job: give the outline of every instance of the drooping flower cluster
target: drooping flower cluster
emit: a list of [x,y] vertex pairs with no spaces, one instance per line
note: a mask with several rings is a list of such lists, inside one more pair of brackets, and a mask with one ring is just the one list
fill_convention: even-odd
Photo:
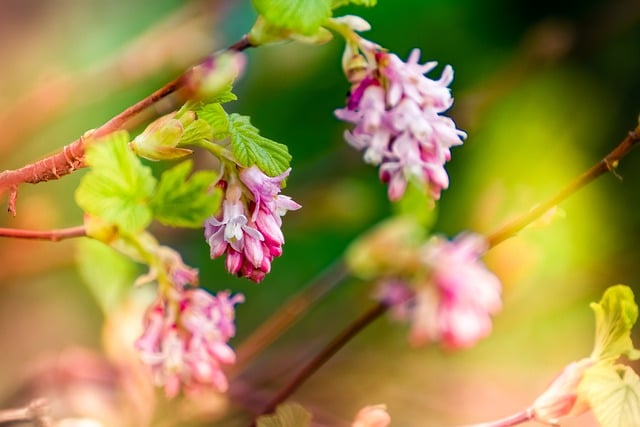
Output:
[[501,308],[501,285],[499,279],[487,269],[479,258],[486,249],[485,240],[480,236],[468,233],[459,236],[452,241],[437,237],[432,238],[421,248],[420,259],[425,270],[423,276],[409,287],[407,281],[397,280],[389,281],[383,284],[378,297],[393,308],[396,317],[411,322],[410,341],[417,346],[432,342],[441,342],[444,346],[452,348],[463,348],[471,346],[491,332],[492,326],[491,316],[497,313]]
[[343,68],[352,85],[346,107],[335,111],[337,118],[357,125],[352,131],[345,131],[345,140],[356,149],[364,151],[364,160],[368,163],[378,166],[380,179],[388,185],[389,200],[395,201],[402,197],[410,180],[426,187],[434,201],[439,199],[442,190],[448,188],[449,179],[443,165],[451,158],[450,147],[462,144],[467,134],[457,129],[453,120],[441,114],[451,107],[453,100],[448,87],[453,78],[453,68],[446,66],[439,80],[432,80],[424,75],[437,66],[436,62],[419,63],[420,50],[414,49],[405,63],[394,54],[387,53],[380,46],[360,38],[356,49],[348,43],[343,60]]
[[275,177],[269,177],[256,166],[240,170],[239,179],[232,179],[228,182],[222,207],[222,213],[205,221],[205,237],[211,249],[211,258],[216,258],[226,253],[226,269],[231,273],[260,282],[270,270],[272,259],[281,255],[284,238],[281,229],[283,216],[290,210],[298,210],[301,206],[289,197],[280,194],[284,179],[288,176],[290,169]]
[[213,387],[221,392],[225,392],[229,386],[221,366],[235,363],[235,354],[226,342],[235,335],[234,314],[234,305],[243,302],[244,298],[240,294],[231,296],[229,292],[220,292],[214,296],[201,289],[194,288],[177,292],[174,298],[159,297],[149,308],[145,316],[143,334],[135,343],[143,362],[150,366],[156,385],[164,387],[165,393],[169,398],[176,396],[183,385],[188,390],[200,387]]

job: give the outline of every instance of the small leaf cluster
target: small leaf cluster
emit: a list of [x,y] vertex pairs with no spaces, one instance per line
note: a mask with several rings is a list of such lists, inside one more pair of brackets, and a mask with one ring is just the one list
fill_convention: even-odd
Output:
[[117,226],[120,231],[133,235],[146,228],[155,219],[168,226],[193,227],[200,227],[205,219],[215,213],[220,203],[220,191],[210,188],[216,179],[216,174],[209,171],[198,171],[187,177],[192,168],[192,161],[186,161],[166,170],[158,180],[153,176],[151,168],[143,164],[128,146],[129,140],[127,131],[119,131],[92,142],[86,151],[86,160],[91,169],[83,178],[75,193],[76,201],[87,214]]
[[331,39],[331,35],[323,26],[332,16],[334,9],[351,4],[370,7],[375,6],[378,0],[253,0],[253,4],[260,16],[258,21],[250,33],[250,38],[254,44],[262,44],[273,41],[291,39],[296,39],[318,43],[326,42]]

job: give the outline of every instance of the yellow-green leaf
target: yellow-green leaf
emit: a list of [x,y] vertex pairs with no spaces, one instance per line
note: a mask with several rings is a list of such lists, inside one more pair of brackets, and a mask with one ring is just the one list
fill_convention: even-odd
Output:
[[640,351],[635,349],[631,340],[631,330],[638,317],[638,309],[632,290],[626,285],[615,285],[606,290],[600,302],[590,304],[596,316],[596,328],[595,343],[592,358],[603,361],[613,361],[622,355],[626,356],[631,359],[640,359]]
[[276,410],[275,414],[262,416],[257,419],[257,427],[306,427],[310,426],[312,417],[310,413],[300,405],[296,403],[289,403],[278,406]]
[[579,395],[588,402],[601,427],[625,427],[640,426],[640,378],[630,367],[622,365],[612,365],[602,364],[588,369],[585,374],[579,386]]

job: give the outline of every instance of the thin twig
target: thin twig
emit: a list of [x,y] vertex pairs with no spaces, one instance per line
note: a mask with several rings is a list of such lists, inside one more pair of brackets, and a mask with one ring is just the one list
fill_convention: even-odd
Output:
[[84,237],[87,235],[85,226],[77,226],[68,228],[47,230],[32,230],[8,228],[0,228],[0,237],[17,238],[24,239],[39,240],[58,241],[70,238],[80,237]]
[[465,427],[510,427],[518,425],[528,421],[531,421],[534,417],[534,412],[530,409],[526,410],[518,413],[501,419],[489,422],[483,423],[464,426]]
[[[277,406],[288,398],[302,384],[357,334],[387,311],[387,305],[379,303],[358,318],[345,329],[304,366],[268,403],[261,412],[261,415],[273,412]],[[250,426],[255,427],[255,421]]]
[[512,220],[491,234],[487,238],[489,247],[493,247],[505,240],[515,235],[525,227],[543,215],[571,195],[600,176],[607,172],[614,172],[618,165],[619,161],[631,151],[640,141],[640,125],[637,128],[630,132],[620,144],[606,156],[592,167],[563,188],[551,198],[544,202],[535,206],[529,211]]

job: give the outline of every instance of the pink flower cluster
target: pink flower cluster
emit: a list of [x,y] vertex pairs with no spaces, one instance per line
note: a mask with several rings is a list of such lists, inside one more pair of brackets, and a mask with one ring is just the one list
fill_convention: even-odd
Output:
[[385,283],[379,293],[378,297],[392,307],[397,318],[411,321],[410,341],[417,346],[432,342],[442,342],[446,347],[455,348],[469,347],[488,335],[492,328],[492,316],[501,309],[501,284],[498,278],[481,262],[480,257],[486,249],[485,240],[480,236],[472,234],[464,234],[451,241],[438,237],[432,238],[421,250],[421,260],[426,270],[426,276],[411,288],[404,281],[396,280]]
[[230,296],[230,292],[220,292],[214,296],[201,289],[194,288],[177,292],[172,298],[160,297],[149,307],[144,319],[144,334],[135,342],[142,361],[151,367],[156,385],[164,387],[165,393],[169,398],[177,396],[183,384],[188,391],[201,387],[213,387],[222,392],[227,391],[228,383],[222,369],[222,365],[235,363],[235,354],[226,342],[235,335],[234,315],[234,305],[244,301],[243,295]]
[[[426,187],[434,200],[439,199],[441,190],[448,188],[449,180],[443,165],[451,158],[450,147],[462,144],[467,134],[457,129],[453,120],[441,114],[449,109],[453,102],[448,86],[454,77],[451,66],[446,66],[439,80],[432,80],[423,75],[436,67],[436,62],[418,64],[420,51],[414,48],[406,63],[393,54],[389,54],[373,43],[362,40],[360,47],[367,59],[365,69],[357,74],[350,73],[345,65],[345,72],[353,83],[346,108],[336,110],[335,115],[340,119],[357,125],[352,131],[345,131],[345,138],[350,145],[364,152],[364,160],[368,163],[378,166],[380,179],[388,185],[388,199],[395,201],[402,197],[409,181],[413,180]],[[353,64],[360,64],[365,59],[360,55],[352,55]],[[348,47],[346,55],[352,54],[352,49]]]
[[216,258],[226,253],[226,268],[230,273],[245,277],[259,283],[270,270],[273,258],[281,255],[284,238],[281,229],[283,216],[290,210],[298,210],[301,206],[289,197],[280,194],[283,181],[289,174],[290,169],[275,177],[269,177],[255,166],[241,170],[239,174],[239,181],[229,182],[227,186],[221,214],[205,221],[205,237],[211,249],[211,258]]

